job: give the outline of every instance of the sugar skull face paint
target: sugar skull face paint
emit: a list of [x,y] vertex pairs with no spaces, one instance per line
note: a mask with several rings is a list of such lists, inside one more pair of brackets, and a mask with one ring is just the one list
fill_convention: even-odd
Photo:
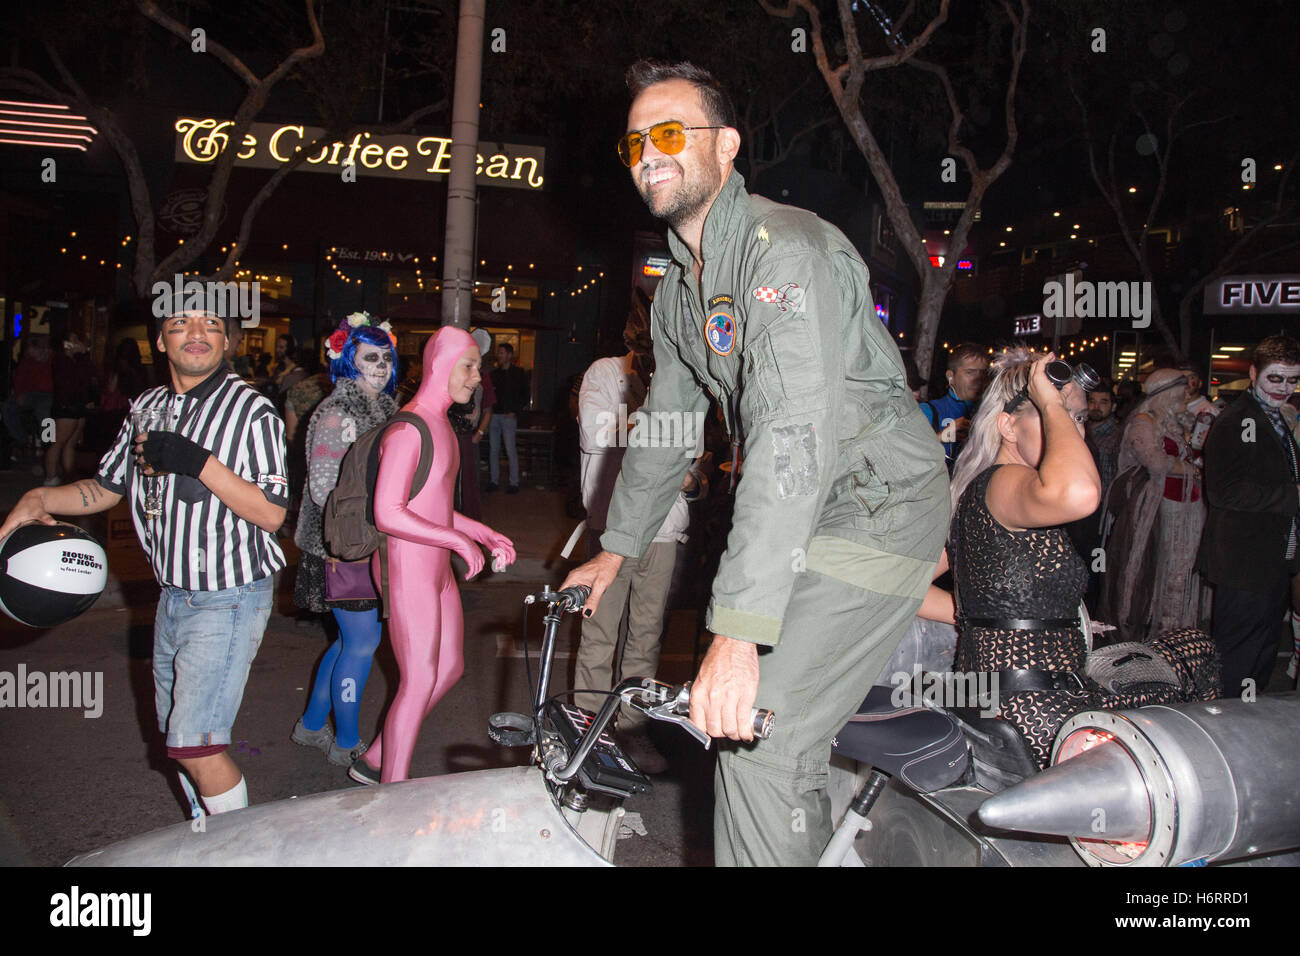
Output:
[[1280,363],[1271,363],[1258,372],[1252,365],[1251,372],[1252,390],[1256,398],[1263,404],[1273,408],[1279,408],[1300,386],[1300,365],[1288,365]]
[[360,343],[356,349],[355,362],[359,375],[359,379],[376,395],[386,387],[392,374],[392,354],[390,350],[366,343]]

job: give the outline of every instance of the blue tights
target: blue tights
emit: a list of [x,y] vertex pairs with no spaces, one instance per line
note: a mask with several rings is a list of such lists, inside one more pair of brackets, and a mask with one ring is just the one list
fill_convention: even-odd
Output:
[[354,612],[333,609],[340,635],[327,651],[322,659],[307,708],[301,719],[306,730],[318,730],[323,727],[332,708],[335,722],[336,745],[348,750],[359,744],[359,715],[362,693],[371,668],[373,656],[381,641],[382,625],[377,610]]

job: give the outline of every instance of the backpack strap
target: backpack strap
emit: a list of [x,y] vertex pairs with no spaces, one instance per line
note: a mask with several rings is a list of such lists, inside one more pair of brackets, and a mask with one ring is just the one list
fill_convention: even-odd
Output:
[[[420,455],[411,485],[408,501],[415,496],[423,489],[431,469],[433,451],[431,431],[423,418],[413,412],[399,411],[392,416],[385,425],[385,434],[392,425],[406,423],[415,426],[420,433],[421,441]],[[378,448],[380,442],[376,442],[374,447]]]
[[[433,449],[431,433],[427,424],[420,416],[410,412],[399,411],[383,424],[384,432],[371,445],[366,467],[366,488],[373,488],[377,480],[379,452],[382,440],[389,427],[395,424],[405,423],[413,425],[419,431],[421,439],[421,449],[408,497],[408,501],[415,496],[423,489],[431,469]],[[373,496],[366,504],[366,515],[370,523],[374,525]]]
[[[399,411],[392,416],[384,426],[385,435],[391,425],[405,423],[415,426],[421,435],[421,451],[407,501],[419,494],[426,483],[431,467],[433,450],[431,433],[425,420],[414,413]],[[390,615],[388,568],[388,536],[381,533],[379,537],[380,573],[380,604],[381,618],[386,620]],[[382,436],[374,442],[371,451],[373,465],[377,477],[378,453]],[[370,519],[373,525],[373,498],[367,505]]]

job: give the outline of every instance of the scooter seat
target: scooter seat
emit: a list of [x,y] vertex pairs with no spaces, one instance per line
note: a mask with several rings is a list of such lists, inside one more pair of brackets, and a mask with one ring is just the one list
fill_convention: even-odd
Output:
[[888,686],[877,686],[872,688],[856,713],[831,742],[834,753],[862,762],[899,779],[917,792],[932,792],[954,783],[964,775],[969,763],[967,744],[958,723],[946,711],[912,705],[909,698],[901,708],[894,703],[895,688]]

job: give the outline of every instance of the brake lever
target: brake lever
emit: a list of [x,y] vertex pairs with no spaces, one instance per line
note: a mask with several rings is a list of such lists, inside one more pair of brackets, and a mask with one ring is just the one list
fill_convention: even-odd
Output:
[[678,687],[651,679],[645,679],[641,688],[634,688],[624,692],[623,699],[651,718],[679,725],[707,749],[711,747],[712,738],[689,720],[689,692],[686,686]]

